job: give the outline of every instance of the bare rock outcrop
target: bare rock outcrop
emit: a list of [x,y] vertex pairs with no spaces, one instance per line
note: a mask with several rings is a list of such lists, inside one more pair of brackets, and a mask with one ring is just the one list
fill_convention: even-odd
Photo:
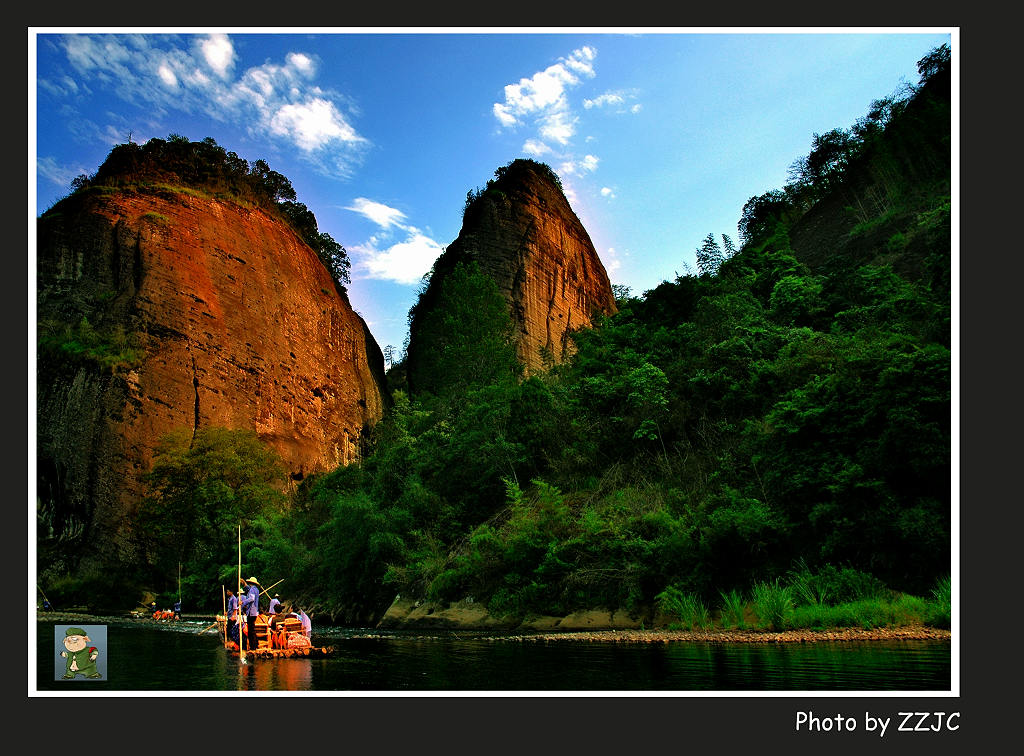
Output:
[[37,221],[37,315],[40,340],[91,342],[94,359],[69,359],[64,351],[40,348],[37,369],[37,475],[40,536],[89,556],[100,550],[129,549],[130,517],[140,499],[157,440],[172,431],[212,426],[252,430],[281,456],[293,480],[358,460],[363,433],[381,417],[386,400],[383,357],[366,326],[313,251],[284,222],[260,210],[181,189],[96,191],[69,197]]
[[417,319],[435,304],[437,284],[461,262],[472,261],[495,282],[507,302],[517,336],[517,353],[528,375],[565,360],[571,352],[570,333],[591,326],[597,314],[614,314],[616,305],[608,275],[585,228],[571,208],[556,177],[548,167],[530,160],[517,160],[496,172],[499,176],[468,202],[460,235],[436,261],[428,287],[424,290],[409,328],[410,383],[415,387],[415,366],[418,350],[427,346],[417,341]]

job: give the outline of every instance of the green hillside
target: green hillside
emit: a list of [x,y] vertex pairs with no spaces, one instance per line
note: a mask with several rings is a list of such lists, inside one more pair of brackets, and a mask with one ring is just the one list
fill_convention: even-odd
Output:
[[[813,136],[811,153],[793,163],[789,185],[750,200],[742,210],[737,247],[725,233],[709,233],[697,255],[698,268],[636,296],[621,291],[618,313],[576,337],[576,357],[542,375],[520,380],[508,364],[509,354],[493,285],[473,267],[462,268],[444,295],[456,311],[462,305],[493,314],[458,335],[476,368],[453,381],[435,381],[430,394],[408,395],[402,388],[402,365],[393,367],[395,406],[378,427],[364,463],[305,481],[288,509],[267,509],[243,544],[243,571],[285,577],[290,592],[349,622],[377,619],[396,594],[446,602],[472,597],[497,616],[562,615],[581,608],[717,605],[726,597],[754,597],[781,585],[838,601],[942,591],[951,570],[950,83],[948,46],[920,61],[920,83],[876,103],[854,127]],[[214,587],[234,574],[233,541],[217,563],[223,574],[207,576]]]

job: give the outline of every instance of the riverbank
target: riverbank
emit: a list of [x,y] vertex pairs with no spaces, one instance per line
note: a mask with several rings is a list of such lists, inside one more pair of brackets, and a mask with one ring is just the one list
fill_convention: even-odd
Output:
[[[623,644],[689,642],[736,644],[767,644],[882,641],[951,641],[951,630],[920,625],[879,628],[864,628],[796,629],[780,631],[707,629],[703,630],[676,630],[663,628],[643,629],[553,629],[541,631],[520,627],[514,630],[491,629],[491,634],[482,634],[478,628],[419,628],[419,632],[402,630],[403,637],[429,639],[443,637],[479,641],[528,643],[569,642],[619,643]],[[39,612],[36,620],[66,624],[94,624],[117,620],[130,620],[131,616],[107,617],[78,613]],[[391,638],[392,634],[366,629],[348,637],[353,640]],[[184,621],[170,622],[175,625],[202,624],[211,619],[202,615],[185,615]]]
[[444,606],[399,598],[391,605],[378,625],[380,629],[423,633],[427,635],[440,631],[490,633],[503,640],[544,641],[566,640],[634,643],[648,642],[696,641],[726,643],[810,643],[824,641],[903,640],[942,640],[951,638],[950,630],[918,624],[871,628],[842,627],[814,630],[805,628],[780,631],[722,629],[678,630],[671,628],[676,620],[660,611],[632,612],[599,609],[580,611],[563,617],[534,615],[521,619],[495,618],[482,606],[473,602],[454,602]]
[[157,624],[161,623],[184,624],[202,622],[213,622],[215,618],[213,615],[187,613],[182,615],[180,620],[169,619],[155,620],[147,613],[138,614],[130,612],[119,614],[106,614],[100,615],[84,612],[36,611],[36,617],[37,621],[57,622],[63,624],[94,624],[112,621],[138,621]]

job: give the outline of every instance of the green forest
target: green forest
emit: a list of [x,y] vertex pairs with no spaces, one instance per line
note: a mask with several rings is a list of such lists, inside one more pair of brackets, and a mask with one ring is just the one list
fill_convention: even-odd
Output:
[[[387,372],[394,404],[373,431],[361,463],[312,477],[287,490],[281,466],[250,432],[211,428],[190,439],[170,437],[158,451],[138,527],[143,563],[122,566],[121,573],[58,579],[48,593],[118,601],[147,587],[175,596],[178,565],[187,606],[220,609],[221,588],[237,578],[236,526],[242,522],[242,572],[284,581],[288,596],[343,624],[375,623],[398,594],[442,603],[472,598],[496,617],[515,619],[601,607],[641,612],[660,606],[686,625],[744,626],[753,613],[762,626],[893,623],[907,619],[949,626],[951,556],[951,213],[949,48],[943,45],[919,62],[920,82],[879,100],[851,127],[813,135],[808,155],[793,161],[787,186],[750,199],[742,209],[736,239],[713,229],[696,252],[697,266],[639,295],[616,286],[618,312],[575,334],[572,359],[525,378],[511,341],[511,320],[495,284],[469,263],[441,281],[438,299],[423,323],[428,379],[409,384],[402,359]],[[467,194],[467,206],[487,195]]]

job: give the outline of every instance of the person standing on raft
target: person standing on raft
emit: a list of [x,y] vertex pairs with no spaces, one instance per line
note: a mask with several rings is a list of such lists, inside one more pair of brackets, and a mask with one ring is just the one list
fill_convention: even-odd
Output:
[[247,632],[245,642],[245,646],[246,650],[255,650],[257,646],[256,631],[256,620],[259,613],[259,591],[258,582],[255,577],[250,577],[246,582],[248,586],[247,592],[241,601],[241,611],[246,615],[247,625]]

